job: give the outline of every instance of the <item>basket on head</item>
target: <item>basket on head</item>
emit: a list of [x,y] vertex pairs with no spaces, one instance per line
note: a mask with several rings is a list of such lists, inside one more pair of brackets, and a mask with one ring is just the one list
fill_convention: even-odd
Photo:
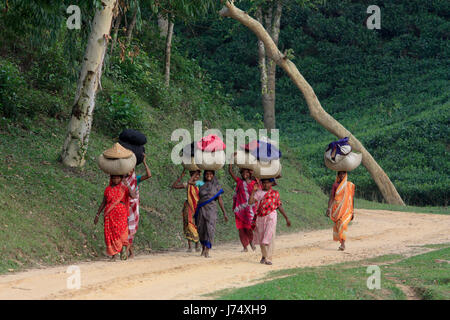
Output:
[[108,149],[103,152],[103,156],[106,158],[112,159],[116,159],[129,158],[133,153],[132,151],[125,148],[121,145],[119,143],[115,143],[112,147]]
[[275,178],[281,175],[281,173],[282,167],[279,159],[272,159],[274,160],[266,161],[257,161],[257,163],[254,170],[254,176],[259,179],[266,179]]
[[226,159],[225,153],[223,150],[211,152],[205,152],[199,149],[195,149],[195,155],[194,159],[195,163],[200,170],[211,170],[215,171],[220,170],[224,166]]
[[189,144],[184,146],[180,153],[181,153],[181,159],[182,163],[181,163],[184,168],[189,171],[195,171],[200,170],[198,166],[196,165],[194,156],[195,148],[195,143],[193,142]]
[[362,159],[362,155],[361,153],[357,153],[351,152],[345,156],[343,156],[339,160],[339,162],[334,163],[328,159],[327,154],[325,151],[324,156],[324,160],[326,167],[327,167],[332,170],[337,171],[351,171],[357,168],[361,163]]
[[234,158],[234,162],[239,168],[244,169],[249,169],[255,171],[255,170],[257,163],[257,159],[250,153],[242,150],[238,150],[235,157]]
[[108,158],[101,154],[98,158],[98,164],[101,170],[110,175],[124,175],[130,172],[135,168],[136,164],[136,158],[133,152],[128,158]]

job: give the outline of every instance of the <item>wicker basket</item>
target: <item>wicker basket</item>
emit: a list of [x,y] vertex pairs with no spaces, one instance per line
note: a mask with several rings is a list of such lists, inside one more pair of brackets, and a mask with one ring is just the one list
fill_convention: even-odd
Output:
[[110,175],[124,175],[129,173],[136,165],[136,157],[133,152],[130,157],[126,158],[116,159],[111,159],[104,157],[102,153],[98,158],[98,164],[101,170]]
[[275,160],[265,161],[257,161],[257,163],[254,170],[254,176],[260,179],[266,179],[275,178],[282,174],[281,173],[282,167],[279,159],[273,159]]
[[194,157],[190,157],[189,159],[183,158],[182,159],[182,165],[186,170],[191,171],[196,171],[201,169],[195,164],[195,160]]
[[219,151],[209,152],[204,152],[200,149],[196,149],[195,152],[195,159],[194,159],[196,164],[200,170],[211,170],[216,171],[220,169],[224,166],[226,158],[225,153],[223,150]]
[[257,159],[250,153],[242,150],[238,150],[235,157],[234,158],[234,162],[239,168],[244,169],[249,169],[255,171],[255,170],[257,163]]

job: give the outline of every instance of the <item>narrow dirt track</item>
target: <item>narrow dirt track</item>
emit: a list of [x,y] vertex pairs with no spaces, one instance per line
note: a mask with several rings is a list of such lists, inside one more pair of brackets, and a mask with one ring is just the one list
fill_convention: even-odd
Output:
[[81,289],[66,289],[66,281],[70,275],[66,273],[67,266],[37,269],[15,274],[0,276],[0,299],[211,299],[209,294],[222,289],[246,286],[259,282],[269,271],[297,267],[316,266],[363,259],[388,254],[415,254],[426,251],[421,245],[450,242],[450,216],[361,209],[356,211],[355,219],[348,232],[347,250],[343,252],[337,251],[338,244],[332,241],[332,229],[325,230],[302,232],[277,236],[275,252],[272,266],[260,265],[260,249],[254,252],[243,253],[237,239],[236,244],[215,246],[211,253],[213,258],[205,259],[195,252],[191,253],[180,251],[141,256],[125,261],[110,262],[106,261],[79,263],[81,274]]

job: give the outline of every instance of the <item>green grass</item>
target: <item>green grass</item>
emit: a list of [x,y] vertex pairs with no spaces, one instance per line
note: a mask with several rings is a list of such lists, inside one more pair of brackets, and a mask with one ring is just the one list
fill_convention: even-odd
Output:
[[442,214],[450,214],[450,210],[448,207],[430,206],[422,207],[405,205],[407,206],[395,205],[387,204],[374,201],[369,201],[364,199],[360,199],[356,198],[355,201],[355,208],[362,209],[386,210],[409,212],[421,213]]
[[[406,299],[406,295],[398,284],[411,287],[418,299],[450,299],[450,248],[447,243],[445,247],[434,251],[407,258],[397,255],[383,256],[356,262],[350,262],[320,267],[291,269],[278,271],[270,273],[263,283],[243,288],[223,291],[215,293],[214,296],[222,300],[244,299],[255,300],[275,300],[279,299],[292,300],[302,300],[306,299],[317,300],[352,300],[359,299],[363,300],[382,299],[389,300]],[[367,279],[371,274],[366,273],[368,265],[379,265],[381,272],[381,288],[371,290],[367,289]]]

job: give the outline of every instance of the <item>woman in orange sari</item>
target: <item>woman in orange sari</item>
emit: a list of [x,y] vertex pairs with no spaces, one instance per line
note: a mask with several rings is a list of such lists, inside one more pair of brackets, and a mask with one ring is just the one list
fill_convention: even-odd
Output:
[[355,191],[355,185],[351,182],[347,180],[348,178],[347,172],[343,171],[339,171],[334,184],[333,185],[329,201],[326,215],[331,218],[334,223],[333,230],[333,241],[339,241],[341,245],[338,249],[342,251],[345,250],[346,231],[347,231],[348,224],[353,218],[354,204],[353,200]]
[[188,247],[187,252],[192,252],[191,242],[195,242],[195,249],[197,252],[200,251],[199,244],[199,237],[196,224],[193,217],[197,208],[197,204],[199,200],[199,187],[205,183],[199,180],[200,176],[200,170],[194,171],[190,171],[190,175],[191,177],[187,183],[180,183],[181,180],[185,174],[186,170],[184,169],[180,177],[172,184],[172,188],[177,189],[187,189],[187,198],[184,204],[182,213],[183,221],[183,229],[185,237],[188,243]]
[[136,197],[135,191],[132,189],[124,177],[119,175],[111,175],[109,186],[105,189],[103,201],[99,208],[96,216],[94,220],[94,224],[98,223],[100,213],[104,210],[104,234],[106,246],[106,252],[114,261],[119,253],[122,260],[127,260],[126,249],[129,244],[128,239],[128,226],[129,204],[129,199]]

